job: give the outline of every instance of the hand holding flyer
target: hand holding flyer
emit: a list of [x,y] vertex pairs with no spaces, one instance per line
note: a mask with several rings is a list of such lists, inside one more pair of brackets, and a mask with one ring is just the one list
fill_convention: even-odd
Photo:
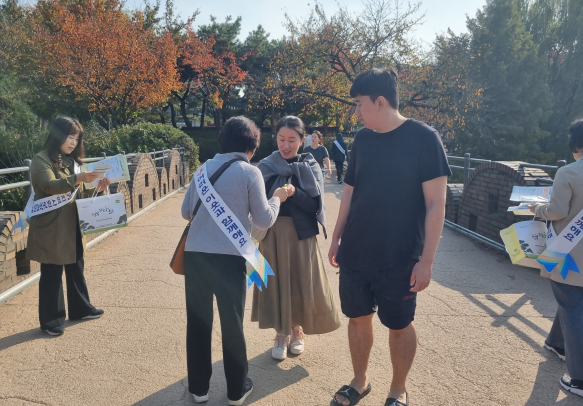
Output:
[[93,187],[86,184],[86,188],[91,188],[96,187],[100,180],[106,177],[113,183],[117,182],[130,180],[127,158],[121,154],[104,159],[95,163],[88,164],[81,167],[81,171],[90,171],[99,173],[99,177],[94,181],[92,183]]

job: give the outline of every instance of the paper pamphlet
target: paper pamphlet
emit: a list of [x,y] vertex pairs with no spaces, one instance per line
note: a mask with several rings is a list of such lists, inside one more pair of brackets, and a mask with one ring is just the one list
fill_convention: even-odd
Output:
[[117,182],[130,180],[128,165],[126,156],[122,154],[116,155],[97,162],[81,166],[81,171],[99,172],[99,178],[90,184],[84,184],[88,188],[92,188],[96,186],[100,180],[106,177],[113,183]]
[[509,211],[514,212],[512,213],[516,215],[529,216],[534,216],[534,212],[533,214],[528,207],[530,203],[522,203],[518,206],[513,206],[509,207],[507,211]]
[[528,187],[514,186],[512,192],[510,199],[512,201],[524,203],[548,203],[550,200],[552,190],[552,186],[544,187]]

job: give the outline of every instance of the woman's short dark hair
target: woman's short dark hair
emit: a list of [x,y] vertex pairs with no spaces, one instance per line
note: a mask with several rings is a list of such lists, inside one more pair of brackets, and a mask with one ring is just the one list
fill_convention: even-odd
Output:
[[374,103],[378,97],[382,96],[388,101],[392,108],[399,109],[399,104],[398,75],[394,70],[386,68],[376,68],[359,74],[355,79],[350,90],[350,95],[353,99],[358,96],[369,96]]
[[571,124],[569,131],[569,146],[572,152],[576,153],[583,150],[583,119],[578,119]]
[[223,153],[242,152],[242,153],[251,152],[255,152],[259,146],[260,142],[260,130],[252,120],[242,116],[238,116],[228,119],[219,134],[218,141],[220,147]]
[[84,132],[82,127],[78,120],[68,117],[59,117],[49,126],[49,134],[45,142],[44,149],[46,149],[50,158],[55,162],[55,167],[60,169],[63,168],[62,159],[61,147],[70,135],[78,135],[79,137],[77,145],[73,151],[68,155],[80,165],[84,164],[81,159],[84,157],[84,153],[83,138]]
[[302,120],[295,116],[286,116],[281,118],[277,124],[276,129],[276,135],[281,128],[285,127],[294,130],[299,134],[301,139],[303,140],[306,134],[305,126]]

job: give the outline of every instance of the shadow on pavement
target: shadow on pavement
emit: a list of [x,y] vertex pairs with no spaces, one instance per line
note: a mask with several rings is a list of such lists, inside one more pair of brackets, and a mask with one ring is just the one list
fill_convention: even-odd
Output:
[[[525,406],[569,405],[573,405],[577,400],[581,400],[581,405],[583,405],[583,398],[579,398],[577,395],[571,394],[563,390],[559,383],[560,375],[554,373],[557,360],[555,354],[549,354],[547,360],[540,362],[539,367],[531,395],[524,405]],[[560,393],[566,394],[566,397],[557,401]]]
[[36,340],[40,340],[53,339],[58,337],[52,337],[39,329],[41,328],[35,328],[30,330],[22,332],[9,336],[0,339],[0,352],[14,346],[30,341]]
[[[249,405],[296,383],[310,375],[303,367],[296,365],[289,370],[285,370],[279,367],[279,363],[272,358],[270,350],[249,360],[249,375],[254,383],[253,392],[244,404]],[[138,402],[132,406],[171,406],[192,405],[196,404],[188,391],[188,381],[186,377]],[[214,363],[209,392],[210,400],[203,405],[211,406],[227,404],[226,385],[222,360]]]

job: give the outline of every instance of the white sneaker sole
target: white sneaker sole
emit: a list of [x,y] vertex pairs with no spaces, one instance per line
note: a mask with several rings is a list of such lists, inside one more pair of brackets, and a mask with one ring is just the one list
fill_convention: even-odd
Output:
[[272,351],[272,358],[276,359],[277,360],[283,360],[287,359],[287,354],[281,355],[282,356],[273,353]]
[[252,387],[248,392],[246,392],[244,396],[240,399],[235,401],[229,400],[228,402],[230,406],[238,406],[243,405],[243,404],[249,395],[252,393],[253,389]]
[[544,344],[544,347],[548,350],[556,354],[560,360],[565,361],[566,361],[566,356],[562,355],[561,355],[552,347],[546,344]]
[[81,320],[84,320],[97,319],[103,316],[103,314],[99,314],[101,315],[89,315],[81,318]]
[[194,394],[192,394],[195,402],[197,403],[201,403],[206,402],[209,400],[209,394],[208,394],[204,396],[198,396]]
[[576,389],[571,387],[564,384],[562,380],[559,380],[560,383],[563,388],[568,391],[572,393],[580,396],[583,397],[583,389]]
[[289,350],[292,354],[296,355],[300,355],[304,352],[305,348],[303,347],[299,350],[292,347],[291,346]]

